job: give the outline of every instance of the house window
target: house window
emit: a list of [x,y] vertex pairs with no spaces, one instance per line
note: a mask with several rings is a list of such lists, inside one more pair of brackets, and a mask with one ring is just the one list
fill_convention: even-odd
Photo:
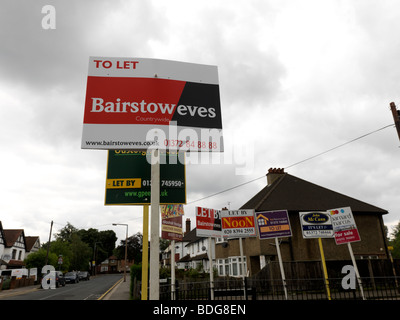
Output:
[[243,275],[246,275],[247,266],[246,265],[246,258],[244,258],[245,266],[244,270],[243,270],[241,261],[241,257],[230,257],[226,259],[218,259],[217,263],[218,271],[219,276],[226,276],[239,277]]
[[15,260],[16,259],[16,255],[17,251],[16,249],[13,249],[12,254],[12,259]]
[[19,251],[18,260],[21,260],[22,252],[22,250]]
[[237,260],[236,258],[232,258],[231,260],[232,266],[232,276],[238,276],[238,269]]

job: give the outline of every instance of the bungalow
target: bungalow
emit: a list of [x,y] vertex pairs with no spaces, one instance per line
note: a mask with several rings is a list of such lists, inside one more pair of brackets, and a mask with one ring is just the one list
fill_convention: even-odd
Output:
[[[287,210],[289,215],[292,237],[280,238],[280,245],[283,261],[316,261],[320,260],[319,248],[317,239],[303,239],[299,216],[299,212],[316,211],[325,211],[329,209],[343,207],[351,207],[362,241],[352,243],[353,252],[357,259],[387,259],[388,255],[382,215],[389,213],[388,211],[312,183],[287,173],[282,169],[269,169],[267,176],[267,185],[239,209],[253,209],[257,212],[280,210]],[[261,240],[256,237],[243,239],[243,247],[246,265],[244,273],[251,275],[255,274],[268,264],[277,261],[277,253],[274,240]],[[217,264],[219,275],[227,275],[238,276],[243,274],[239,264],[239,242],[237,238],[223,242],[217,243],[216,248]],[[336,245],[333,238],[329,239],[322,239],[326,260],[348,260],[351,259],[346,245]]]

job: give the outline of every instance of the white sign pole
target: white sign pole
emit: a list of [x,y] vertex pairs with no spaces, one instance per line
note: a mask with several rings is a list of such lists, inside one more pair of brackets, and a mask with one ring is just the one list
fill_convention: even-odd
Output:
[[211,300],[214,300],[214,282],[213,269],[212,252],[212,237],[209,237],[208,240],[208,250],[210,269],[210,284]]
[[240,255],[241,259],[242,273],[243,286],[244,296],[245,301],[246,299],[246,295],[245,278],[245,265],[244,261],[243,246],[242,239],[240,236],[239,241]]
[[150,300],[159,300],[159,241],[160,219],[160,214],[159,210],[160,204],[160,173],[159,150],[154,148],[151,155],[151,221],[150,232],[151,236],[150,255],[150,291],[149,296]]
[[360,289],[361,295],[364,301],[365,300],[366,300],[364,295],[363,288],[359,272],[357,266],[353,251],[350,243],[348,242],[347,244],[348,248],[353,264],[354,270],[356,274],[357,279]]
[[280,268],[283,285],[286,301],[288,298],[287,290],[286,286],[286,282],[284,270],[282,261],[280,249],[279,242],[277,237],[275,237],[275,242],[277,250],[278,257]]
[[176,292],[175,285],[175,240],[171,240],[171,300],[175,300],[175,290]]

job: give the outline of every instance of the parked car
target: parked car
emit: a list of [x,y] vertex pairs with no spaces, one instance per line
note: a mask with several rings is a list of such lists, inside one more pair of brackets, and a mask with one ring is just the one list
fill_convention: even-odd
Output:
[[56,271],[56,287],[59,287],[61,284],[61,286],[65,286],[66,282],[65,278],[62,272],[58,271]]
[[80,271],[78,272],[79,280],[89,280],[90,278],[89,272],[87,271]]
[[78,283],[79,281],[79,277],[77,272],[67,272],[64,277],[65,277],[66,284],[67,283]]

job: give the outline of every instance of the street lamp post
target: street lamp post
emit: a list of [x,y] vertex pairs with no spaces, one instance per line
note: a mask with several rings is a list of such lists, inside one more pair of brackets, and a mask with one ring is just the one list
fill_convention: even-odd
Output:
[[125,259],[124,276],[124,282],[126,282],[126,275],[127,259],[127,250],[128,242],[127,244],[128,232],[128,224],[113,223],[114,226],[121,225],[126,226],[126,233],[125,250]]

